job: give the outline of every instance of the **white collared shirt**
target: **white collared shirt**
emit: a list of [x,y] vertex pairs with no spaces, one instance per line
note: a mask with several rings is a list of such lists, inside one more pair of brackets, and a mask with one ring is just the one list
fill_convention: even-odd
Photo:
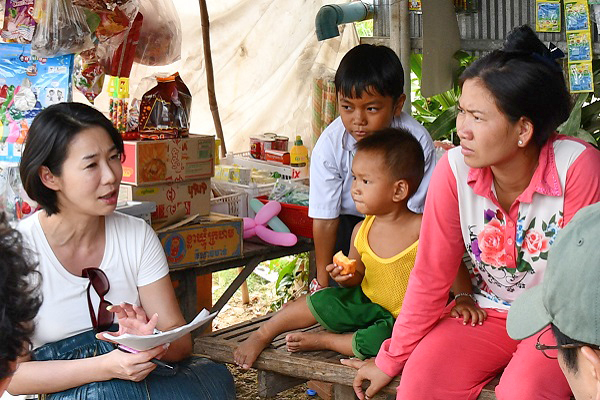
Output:
[[[362,216],[357,210],[351,196],[352,174],[351,170],[356,141],[345,128],[339,116],[324,130],[313,149],[310,166],[310,181],[309,214],[310,218],[327,219],[334,219],[343,214]],[[420,142],[424,152],[425,160],[425,169],[423,179],[417,191],[408,201],[408,207],[412,212],[423,213],[426,194],[429,183],[436,161],[433,142],[428,131],[412,117],[403,111],[400,116],[393,119],[391,128],[405,128]]]

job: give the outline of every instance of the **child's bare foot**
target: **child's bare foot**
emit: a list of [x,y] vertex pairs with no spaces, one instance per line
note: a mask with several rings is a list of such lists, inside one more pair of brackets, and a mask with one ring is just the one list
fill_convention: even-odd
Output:
[[324,342],[325,337],[321,332],[317,333],[307,332],[297,332],[286,335],[286,347],[289,352],[309,351],[316,350],[322,350],[327,348]]
[[270,343],[271,339],[265,336],[258,330],[252,334],[234,350],[234,361],[237,366],[243,369],[249,369],[265,347],[266,348]]

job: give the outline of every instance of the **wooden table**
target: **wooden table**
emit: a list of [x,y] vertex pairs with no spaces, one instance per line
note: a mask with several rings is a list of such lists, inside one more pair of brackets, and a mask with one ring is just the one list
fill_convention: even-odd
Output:
[[197,315],[196,302],[197,294],[196,277],[232,268],[245,267],[242,271],[229,286],[214,305],[211,311],[221,310],[248,277],[261,262],[304,252],[311,252],[310,264],[314,266],[314,245],[312,240],[300,237],[296,246],[288,247],[277,246],[245,240],[243,244],[243,254],[241,258],[227,260],[190,267],[172,268],[170,274],[172,279],[179,282],[176,292],[185,319],[189,322]]

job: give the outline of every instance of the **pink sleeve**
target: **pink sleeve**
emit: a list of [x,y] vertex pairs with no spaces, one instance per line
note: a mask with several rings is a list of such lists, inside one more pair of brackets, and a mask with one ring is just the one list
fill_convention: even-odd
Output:
[[447,303],[450,288],[456,276],[464,248],[460,224],[456,180],[445,154],[438,164],[432,176],[426,200],[416,260],[409,282],[401,311],[395,323],[391,339],[386,340],[382,345],[376,359],[376,365],[389,376],[396,376],[401,372],[407,359],[420,340],[431,330],[440,317]]
[[569,222],[578,210],[586,206],[600,201],[600,152],[594,147],[588,145],[587,149],[574,161],[567,173],[565,188],[564,203],[564,213],[563,217],[565,226]]

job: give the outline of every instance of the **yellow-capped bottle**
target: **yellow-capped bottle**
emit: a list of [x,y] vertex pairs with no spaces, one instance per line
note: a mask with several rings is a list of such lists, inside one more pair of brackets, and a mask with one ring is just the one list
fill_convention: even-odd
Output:
[[293,146],[290,151],[290,164],[292,171],[292,179],[301,178],[307,178],[309,175],[309,164],[308,150],[303,144],[301,136],[297,135]]

